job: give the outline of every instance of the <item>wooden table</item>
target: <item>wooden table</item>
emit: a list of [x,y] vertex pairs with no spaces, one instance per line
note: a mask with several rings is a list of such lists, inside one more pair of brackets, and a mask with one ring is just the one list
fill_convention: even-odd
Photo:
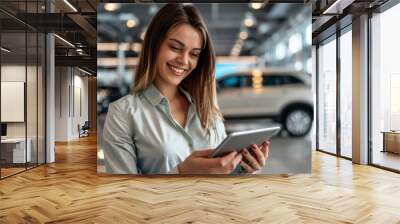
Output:
[[380,133],[383,133],[383,152],[390,152],[398,154],[400,154],[400,131],[384,131]]

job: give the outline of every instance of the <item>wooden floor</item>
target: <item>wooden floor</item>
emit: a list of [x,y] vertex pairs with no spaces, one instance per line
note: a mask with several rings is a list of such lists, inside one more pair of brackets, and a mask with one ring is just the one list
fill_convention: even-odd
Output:
[[1,170],[1,176],[2,178],[5,177],[15,174],[19,172],[25,171],[27,169],[24,167],[19,167],[15,168],[11,167],[12,168],[8,167],[6,168],[2,167]]
[[318,152],[313,152],[313,173],[301,175],[226,177],[145,177],[123,176],[97,176],[96,171],[96,137],[90,137],[67,144],[56,144],[56,163],[36,168],[0,181],[0,223],[178,223],[386,223],[400,223],[400,175],[368,166],[351,165],[351,162]]
[[2,167],[1,170],[1,178],[3,178],[19,173],[24,171],[28,169],[32,169],[36,167],[38,165],[35,163],[27,163],[26,166],[28,167],[25,167],[25,164],[17,164],[17,166],[15,167],[11,167],[9,166],[14,166],[16,165],[12,164],[7,167]]
[[392,153],[393,152],[388,152],[374,151],[373,158],[373,163],[379,165],[391,168],[396,170],[400,170],[400,154]]

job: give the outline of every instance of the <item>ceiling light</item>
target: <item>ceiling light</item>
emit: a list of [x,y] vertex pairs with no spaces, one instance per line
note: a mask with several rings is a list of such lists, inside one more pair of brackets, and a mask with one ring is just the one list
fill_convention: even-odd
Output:
[[263,4],[264,3],[251,3],[250,5],[252,9],[253,9],[257,10],[262,8]]
[[[118,58],[114,57],[110,57],[104,58],[102,57],[97,59],[97,66],[104,67],[115,67],[119,65],[119,63]],[[128,66],[132,67],[133,66],[137,66],[138,62],[138,57],[126,57],[125,60],[125,65]]]
[[129,19],[128,21],[127,19],[126,25],[128,28],[132,28],[136,26],[137,25],[137,21],[133,19]]
[[233,47],[231,51],[231,55],[233,56],[237,56],[239,55],[242,48],[242,45],[238,43],[236,43]]
[[114,11],[120,8],[120,4],[116,3],[107,3],[104,5],[104,9],[107,11]]
[[140,51],[142,47],[143,46],[139,43],[133,43],[131,47],[132,51],[136,52],[140,52]]
[[69,2],[67,1],[69,0],[63,0],[73,11],[78,12],[78,10]]
[[252,27],[254,24],[254,20],[250,18],[246,18],[244,21],[245,26],[250,27]]
[[240,39],[244,40],[247,39],[248,35],[249,34],[245,31],[241,31],[239,35]]
[[125,42],[126,43],[119,43],[118,48],[118,50],[122,51],[126,51],[130,50],[130,44]]
[[70,42],[60,36],[56,34],[53,35],[62,41],[66,44],[70,46],[71,47],[75,48],[75,45],[74,45]]
[[97,43],[97,51],[119,51],[117,50],[124,51],[131,51],[140,52],[141,48],[142,48],[142,44],[138,42],[131,43],[125,42],[121,42],[123,43]]
[[118,49],[118,43],[97,43],[97,50],[100,51],[117,51]]
[[245,15],[244,25],[247,27],[251,27],[254,26],[254,25],[256,21],[254,15],[250,12],[246,12]]
[[2,52],[3,51],[7,53],[10,53],[12,51],[6,48],[2,47],[0,48]]

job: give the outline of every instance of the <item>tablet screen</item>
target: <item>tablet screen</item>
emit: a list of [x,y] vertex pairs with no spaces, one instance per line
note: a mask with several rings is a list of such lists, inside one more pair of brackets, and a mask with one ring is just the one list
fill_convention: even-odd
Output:
[[266,128],[252,130],[237,132],[232,133],[224,139],[224,140],[215,150],[210,157],[215,157],[222,156],[233,151],[240,151],[244,148],[249,148],[252,144],[261,145],[263,141],[267,141],[273,136],[279,133],[280,128],[279,126],[270,127]]

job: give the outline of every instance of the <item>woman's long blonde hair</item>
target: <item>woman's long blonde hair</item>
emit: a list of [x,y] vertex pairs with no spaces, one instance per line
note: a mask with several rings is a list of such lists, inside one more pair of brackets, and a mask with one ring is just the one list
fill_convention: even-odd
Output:
[[215,53],[210,36],[203,20],[195,6],[178,4],[167,4],[158,11],[158,12],[153,18],[146,32],[143,45],[142,50],[140,55],[133,88],[133,92],[140,92],[147,88],[155,79],[157,72],[156,64],[157,54],[163,41],[166,37],[169,31],[181,24],[188,24],[201,32],[203,36],[203,48],[199,56],[198,63],[195,69],[180,84],[184,89],[190,93],[195,103],[202,127],[210,134],[211,128],[215,128],[215,120],[222,117],[221,113],[217,106],[216,97],[216,87],[214,74],[215,60]]

